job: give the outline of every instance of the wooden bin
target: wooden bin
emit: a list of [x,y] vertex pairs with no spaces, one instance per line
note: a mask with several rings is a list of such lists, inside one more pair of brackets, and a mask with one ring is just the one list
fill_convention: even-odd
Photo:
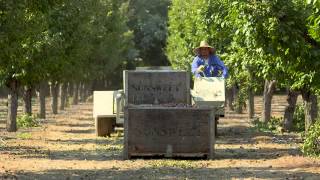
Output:
[[94,91],[93,100],[94,100],[93,105],[93,116],[95,120],[95,127],[96,135],[99,136],[110,136],[110,135],[114,130],[114,129],[116,122],[116,115],[114,112],[114,97],[116,93],[115,91]]
[[176,157],[206,157],[212,159],[214,155],[215,132],[214,125],[214,110],[207,108],[179,107],[159,107],[151,106],[147,107],[135,106],[125,107],[124,136],[124,152],[123,150],[124,159],[129,159],[135,156],[153,156]]
[[110,136],[110,134],[114,132],[114,128],[116,124],[116,118],[114,117],[109,117],[99,116],[95,118],[95,123],[96,135],[99,136]]

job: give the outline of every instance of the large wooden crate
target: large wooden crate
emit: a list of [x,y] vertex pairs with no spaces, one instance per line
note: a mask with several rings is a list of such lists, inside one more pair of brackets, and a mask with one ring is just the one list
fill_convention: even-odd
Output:
[[125,99],[126,104],[132,104],[136,105],[145,104],[161,104],[172,103],[179,104],[177,103],[187,104],[191,104],[190,85],[190,73],[185,71],[167,70],[139,70],[137,71],[127,70],[123,72],[124,81],[124,85]]
[[214,128],[214,113],[212,109],[206,108],[182,107],[173,107],[147,106],[143,107],[139,106],[131,106],[125,108],[124,135],[124,159],[129,159],[135,156],[147,156],[184,157],[204,157],[213,158],[214,154],[215,131]]

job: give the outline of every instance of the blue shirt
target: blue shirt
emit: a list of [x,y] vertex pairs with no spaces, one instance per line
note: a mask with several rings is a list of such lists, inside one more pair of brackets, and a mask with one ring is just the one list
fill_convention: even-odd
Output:
[[[214,55],[209,55],[208,62],[208,64],[206,65],[205,60],[199,56],[196,56],[193,61],[191,67],[192,73],[197,77],[203,77],[205,73],[205,77],[221,77],[219,76],[226,78],[228,77],[228,69],[220,59],[218,56]],[[205,66],[203,73],[201,72],[197,72],[197,70],[200,65],[201,65]]]

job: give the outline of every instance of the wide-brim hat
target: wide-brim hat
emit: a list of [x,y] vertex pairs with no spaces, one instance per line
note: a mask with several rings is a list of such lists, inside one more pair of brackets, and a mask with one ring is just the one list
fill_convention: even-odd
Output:
[[215,48],[211,46],[205,41],[201,41],[199,46],[194,49],[194,53],[196,54],[200,54],[199,53],[200,48],[209,48],[209,52],[212,54],[214,54],[216,50],[215,49]]

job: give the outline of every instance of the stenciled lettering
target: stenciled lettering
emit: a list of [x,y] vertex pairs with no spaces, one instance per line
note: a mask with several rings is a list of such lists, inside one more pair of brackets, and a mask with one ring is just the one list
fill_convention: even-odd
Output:
[[176,92],[180,91],[180,87],[177,85],[166,84],[164,85],[156,85],[154,86],[150,85],[134,84],[130,84],[131,90],[135,91],[136,92],[147,92],[145,91],[150,92],[171,92],[173,88]]
[[201,136],[201,131],[199,127],[195,128],[169,128],[165,129],[157,128],[153,127],[155,128],[134,128],[132,131],[130,130],[136,137],[184,137],[193,136],[191,137],[197,136]]

